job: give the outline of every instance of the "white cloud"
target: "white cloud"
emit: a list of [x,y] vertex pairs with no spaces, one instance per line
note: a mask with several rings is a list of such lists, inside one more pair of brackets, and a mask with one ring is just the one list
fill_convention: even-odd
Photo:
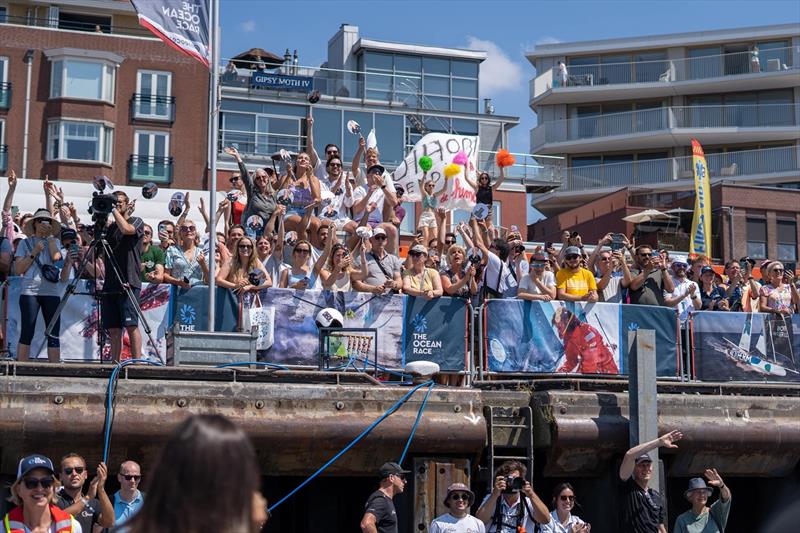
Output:
[[254,20],[247,20],[241,24],[241,28],[243,32],[248,33],[255,31],[256,27],[256,21]]
[[483,40],[470,36],[468,40],[468,48],[487,52],[487,59],[480,65],[480,91],[482,95],[490,97],[499,92],[522,88],[523,70],[519,64],[511,60],[497,44],[488,40]]
[[562,42],[560,39],[550,36],[544,36],[536,41],[535,45],[539,45],[556,44]]

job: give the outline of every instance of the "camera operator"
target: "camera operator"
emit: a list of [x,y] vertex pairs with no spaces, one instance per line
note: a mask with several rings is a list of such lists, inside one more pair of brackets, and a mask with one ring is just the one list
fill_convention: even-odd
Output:
[[101,325],[109,331],[112,361],[119,362],[122,349],[122,327],[127,330],[129,337],[131,358],[140,358],[142,354],[142,338],[139,329],[139,321],[135,306],[126,295],[120,282],[129,286],[138,304],[141,285],[141,244],[144,234],[144,223],[140,218],[131,216],[132,208],[127,195],[121,191],[115,191],[112,195],[115,201],[111,214],[114,220],[107,228],[106,238],[120,271],[121,281],[117,278],[109,257],[102,257],[106,273],[101,304]]
[[531,484],[524,479],[527,469],[523,464],[517,461],[505,461],[495,472],[495,479],[492,492],[484,499],[475,515],[487,525],[487,533],[517,533],[520,529],[531,532],[535,531],[535,522],[544,525],[550,523],[550,514],[547,507],[533,490]]

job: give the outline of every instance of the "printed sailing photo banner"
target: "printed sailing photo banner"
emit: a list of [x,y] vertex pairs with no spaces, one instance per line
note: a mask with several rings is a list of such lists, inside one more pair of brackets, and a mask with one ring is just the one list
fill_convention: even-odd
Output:
[[657,371],[659,376],[677,376],[677,323],[674,310],[642,306],[599,303],[594,304],[563,302],[534,302],[512,299],[487,301],[485,313],[486,347],[486,365],[489,371],[498,372],[617,374],[626,373],[627,343],[628,331],[640,329],[655,329],[656,335]]
[[449,178],[445,176],[444,169],[459,152],[464,152],[468,159],[468,173],[474,182],[479,145],[479,137],[442,133],[429,133],[420,139],[396,169],[393,176],[394,183],[403,187],[406,201],[415,202],[421,201],[421,194],[419,188],[419,181],[424,174],[418,160],[423,156],[431,157],[433,165],[427,175],[427,180],[433,180],[435,184],[434,193],[440,194],[440,207],[449,210],[457,209],[472,210],[475,204],[475,190],[465,181],[464,166],[461,167],[461,172]]
[[800,330],[800,314],[785,315],[731,312],[697,312],[690,315],[692,338],[692,365],[695,379],[710,381],[765,381],[800,382],[800,335],[793,333]]

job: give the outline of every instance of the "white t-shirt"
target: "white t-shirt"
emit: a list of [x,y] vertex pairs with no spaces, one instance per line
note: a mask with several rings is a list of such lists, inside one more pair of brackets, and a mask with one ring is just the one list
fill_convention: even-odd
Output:
[[[43,242],[45,247],[37,256],[39,264],[34,260],[30,266],[22,275],[22,279],[20,289],[20,294],[24,295],[41,296],[53,296],[60,297],[62,296],[66,285],[62,282],[54,283],[49,282],[43,277],[39,265],[57,265],[52,260],[50,254],[50,249],[47,240],[39,237],[30,237],[19,242],[17,248],[15,255],[17,261],[24,257],[32,255],[32,252],[38,242]],[[63,265],[63,261],[67,256],[67,252],[57,244],[63,260],[58,263]]]
[[[367,203],[376,203],[377,207],[370,215],[368,221],[375,223],[381,223],[384,221],[383,214],[383,210],[385,197],[384,190],[379,188],[373,192]],[[362,185],[353,190],[353,199],[354,203],[360,202],[366,195],[368,190],[368,185]],[[392,178],[387,172],[383,176],[387,191],[388,190],[395,194],[395,189]],[[353,220],[359,222],[363,214],[363,212],[354,214]]]
[[468,515],[461,518],[457,518],[448,513],[436,518],[432,521],[428,530],[431,533],[485,533],[485,526],[483,522],[472,515]]
[[556,509],[551,512],[551,519],[549,524],[540,526],[541,533],[570,533],[570,527],[574,525],[580,525],[585,522],[573,514],[569,516],[566,526],[562,525],[559,520]]
[[690,312],[696,311],[693,299],[695,296],[699,298],[700,290],[696,283],[688,279],[684,278],[683,282],[680,282],[677,278],[673,277],[674,290],[670,295],[665,292],[665,296],[669,296],[672,298],[682,296],[687,293],[691,285],[695,285],[695,291],[694,296],[686,296],[688,297],[682,299],[675,307],[678,311],[680,322],[683,323],[687,320]]
[[[481,288],[485,282],[487,287],[497,291],[507,298],[512,298],[516,296],[517,290],[517,281],[513,276],[509,267],[495,254],[490,251],[488,261],[484,271],[484,275],[479,288]],[[478,251],[479,256],[482,253]]]
[[[529,273],[529,274],[525,275],[521,281],[518,288],[518,292],[525,292],[531,294],[542,294],[538,287]],[[546,287],[556,287],[555,277],[552,271],[543,271],[542,284]]]
[[[622,303],[622,294],[621,285],[622,277],[616,276],[612,274],[606,286],[603,290],[601,296],[600,301],[608,303]],[[601,278],[596,278],[596,282],[599,284]]]

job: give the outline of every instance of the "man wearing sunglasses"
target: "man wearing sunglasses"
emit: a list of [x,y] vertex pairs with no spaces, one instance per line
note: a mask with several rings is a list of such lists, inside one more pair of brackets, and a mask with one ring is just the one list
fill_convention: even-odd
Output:
[[115,518],[115,525],[118,527],[128,521],[143,506],[144,493],[138,490],[141,479],[141,469],[139,464],[134,461],[129,460],[122,463],[117,478],[120,485],[120,490],[113,495],[113,510]]
[[429,533],[485,533],[485,527],[483,522],[470,514],[470,507],[474,502],[475,496],[468,486],[462,483],[453,483],[448,488],[443,504],[448,508],[449,512],[434,519],[428,528]]
[[365,511],[360,525],[362,533],[398,533],[398,527],[397,516],[393,501],[393,497],[403,492],[406,484],[406,476],[410,471],[403,470],[399,464],[392,462],[387,462],[379,469],[380,481],[379,488],[369,496],[365,506]]
[[564,267],[559,270],[556,275],[556,281],[557,299],[564,301],[580,301],[595,302],[598,300],[596,280],[591,272],[581,266],[581,250],[576,246],[569,246],[565,248],[564,257]]
[[634,260],[637,268],[629,270],[633,279],[627,280],[623,279],[622,286],[629,289],[629,299],[631,304],[666,306],[664,294],[671,295],[675,289],[672,277],[666,272],[667,268],[658,252],[647,245],[641,245],[636,248],[634,255]]
[[105,482],[107,478],[107,469],[105,464],[101,462],[98,466],[96,475],[91,482],[87,493],[83,495],[83,488],[88,476],[88,471],[84,458],[71,452],[62,458],[59,478],[62,486],[56,493],[58,499],[57,503],[58,507],[73,515],[84,531],[91,532],[95,523],[104,528],[114,526],[114,511],[110,500],[105,490]]
[[[353,288],[360,292],[369,292],[379,296],[389,291],[398,292],[404,287],[401,276],[402,264],[398,257],[386,251],[387,235],[383,228],[379,227],[374,230],[369,242],[371,249],[366,255],[367,259],[368,277],[363,280],[352,280]],[[355,268],[361,268],[360,258],[355,261]]]

